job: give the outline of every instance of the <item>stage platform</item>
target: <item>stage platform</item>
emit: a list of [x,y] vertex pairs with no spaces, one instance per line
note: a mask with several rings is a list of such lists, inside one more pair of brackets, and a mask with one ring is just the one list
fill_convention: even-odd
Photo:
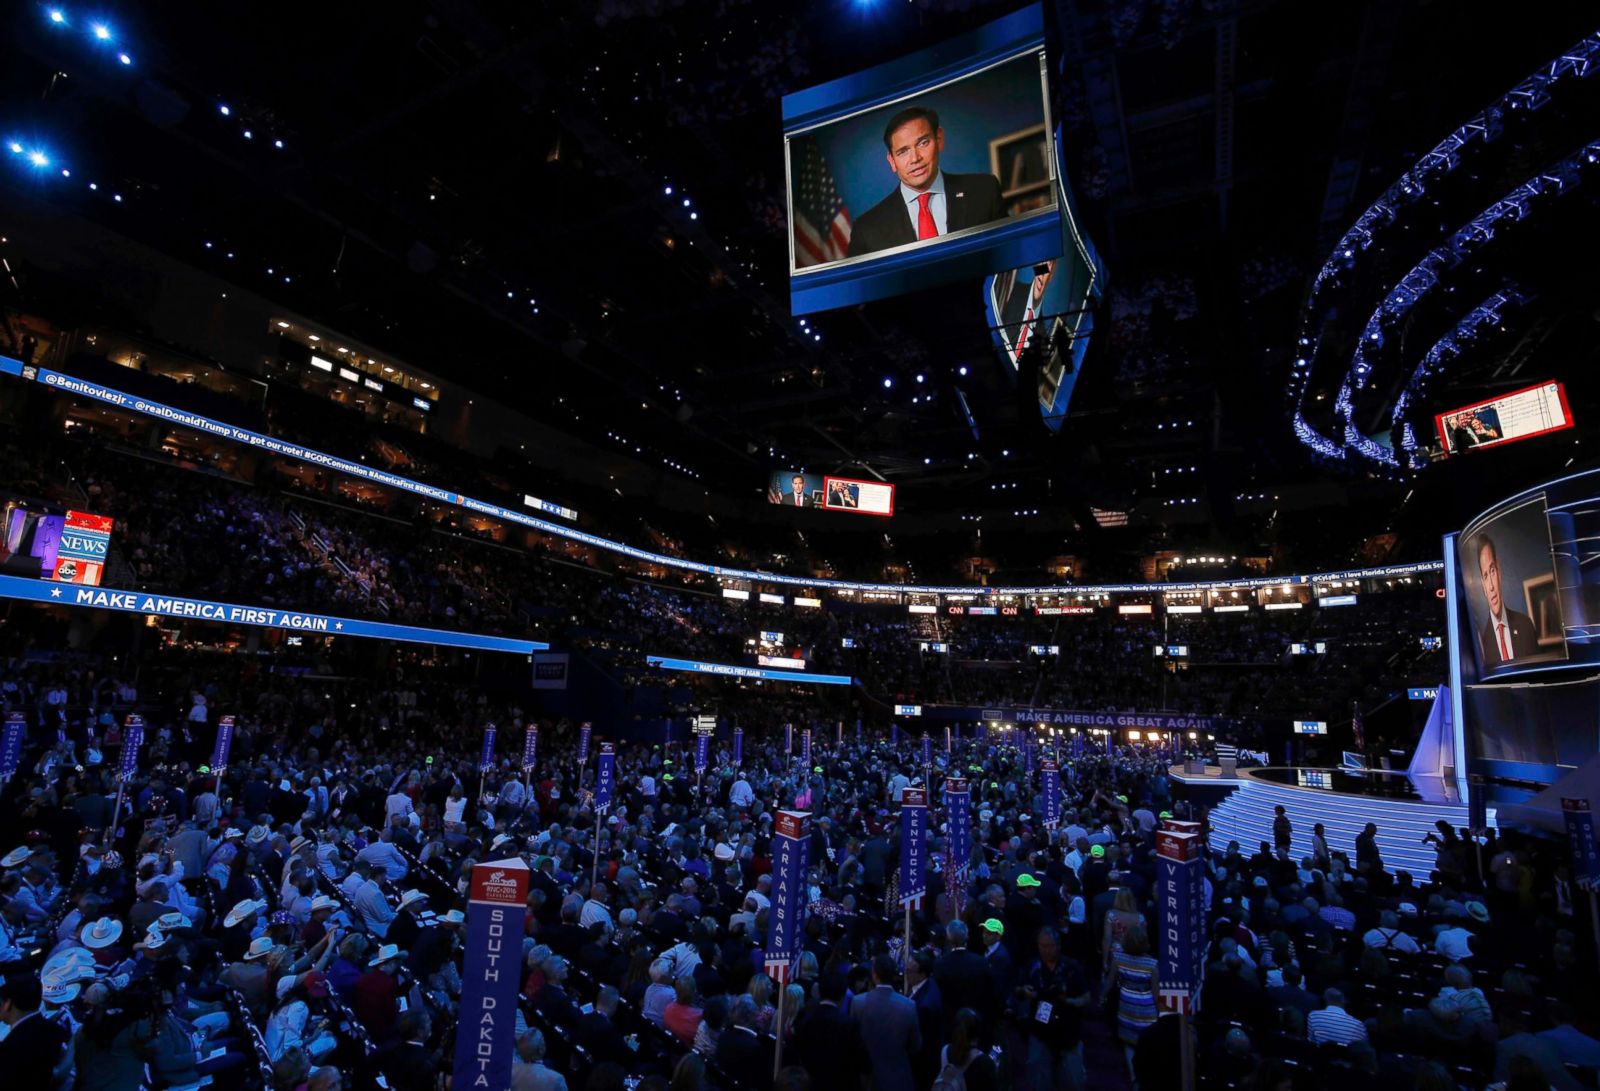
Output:
[[1378,846],[1389,871],[1405,870],[1424,880],[1432,869],[1435,853],[1422,839],[1441,818],[1458,828],[1468,825],[1468,809],[1452,782],[1438,777],[1415,777],[1393,772],[1356,772],[1344,769],[1277,767],[1238,769],[1234,777],[1223,777],[1219,768],[1209,765],[1204,775],[1185,773],[1180,764],[1168,771],[1180,794],[1193,793],[1200,803],[1225,795],[1209,812],[1212,849],[1221,853],[1230,841],[1238,841],[1244,856],[1254,855],[1262,841],[1271,842],[1275,806],[1283,805],[1294,827],[1291,852],[1297,858],[1310,855],[1312,824],[1323,822],[1330,849],[1355,856],[1355,839],[1368,821],[1378,824]]

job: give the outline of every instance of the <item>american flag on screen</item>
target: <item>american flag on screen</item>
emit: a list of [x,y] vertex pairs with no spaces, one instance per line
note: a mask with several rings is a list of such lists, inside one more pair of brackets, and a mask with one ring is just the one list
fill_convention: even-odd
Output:
[[794,167],[794,199],[792,208],[796,266],[805,267],[843,259],[847,256],[851,232],[851,218],[816,140],[803,138],[795,142],[797,157]]

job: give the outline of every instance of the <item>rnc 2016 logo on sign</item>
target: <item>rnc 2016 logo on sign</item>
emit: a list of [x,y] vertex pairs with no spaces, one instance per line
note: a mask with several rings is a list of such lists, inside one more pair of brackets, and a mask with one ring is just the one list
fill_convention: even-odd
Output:
[[526,880],[525,873],[512,874],[502,869],[494,869],[475,879],[475,887],[471,896],[473,901],[521,905],[524,901],[523,884]]

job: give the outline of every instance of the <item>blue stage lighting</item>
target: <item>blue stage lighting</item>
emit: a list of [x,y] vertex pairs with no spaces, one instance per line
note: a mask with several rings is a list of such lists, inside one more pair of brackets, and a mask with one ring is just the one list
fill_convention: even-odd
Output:
[[110,41],[113,35],[111,29],[105,23],[94,23],[91,28],[92,33],[95,38],[100,41]]
[[29,153],[29,161],[36,167],[42,168],[49,166],[50,161],[47,155],[40,151],[35,150]]
[[63,26],[66,22],[66,17],[63,11],[58,8],[51,8],[48,13],[48,18],[54,24]]
[[9,150],[14,154],[20,154],[24,151],[24,147],[20,143],[13,141],[8,144]]
[[968,373],[968,370],[966,366],[960,366],[958,369],[958,375],[965,377]]
[[284,142],[280,139],[275,139],[274,142],[274,147],[279,150],[282,150],[284,147]]
[[669,196],[673,195],[673,188],[670,184],[664,187],[664,195]]
[[229,106],[225,104],[221,104],[219,107],[219,111],[222,116],[231,116],[231,110]]
[[253,131],[248,129],[243,131],[243,137],[248,140],[253,139]]
[[132,62],[131,56],[125,52],[123,52],[118,54],[118,59],[121,64],[125,66],[131,66]]
[[887,389],[892,388],[893,384],[893,380],[892,377],[885,377],[883,381],[883,386]]

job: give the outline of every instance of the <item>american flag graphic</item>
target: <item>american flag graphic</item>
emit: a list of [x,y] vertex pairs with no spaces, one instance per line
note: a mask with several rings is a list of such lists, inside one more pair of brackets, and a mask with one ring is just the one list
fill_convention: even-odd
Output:
[[795,191],[792,211],[796,262],[797,267],[806,267],[842,259],[847,256],[851,233],[851,218],[816,140],[809,138],[796,140]]
[[765,973],[771,977],[780,988],[786,986],[789,980],[792,966],[792,960],[786,959],[769,959],[764,962]]
[[944,871],[945,889],[953,911],[958,916],[964,912],[965,893],[967,888],[968,868],[965,864],[957,864],[948,858],[947,854],[947,859]]

